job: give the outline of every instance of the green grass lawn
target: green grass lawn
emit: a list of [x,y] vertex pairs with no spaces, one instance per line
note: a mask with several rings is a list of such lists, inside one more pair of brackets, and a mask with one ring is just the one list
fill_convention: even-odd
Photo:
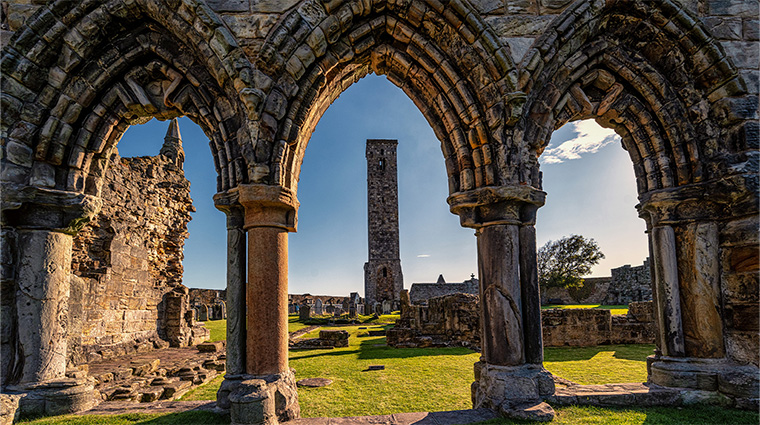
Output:
[[[226,320],[216,320],[214,321],[208,321],[204,322],[206,328],[210,330],[210,341],[219,341],[226,340]],[[297,315],[290,315],[288,318],[288,332],[293,332],[306,327],[310,326],[299,322]]]
[[[479,354],[463,348],[394,349],[385,345],[385,337],[356,336],[366,334],[368,330],[387,328],[394,318],[381,316],[375,325],[361,325],[370,329],[360,331],[358,326],[335,327],[331,329],[344,329],[350,333],[349,347],[330,350],[294,350],[289,353],[290,364],[296,371],[296,379],[322,377],[334,380],[331,385],[321,388],[298,388],[302,417],[329,417],[371,415],[418,411],[441,411],[471,408],[470,385],[473,379],[472,366],[479,358]],[[598,384],[620,382],[646,382],[646,356],[652,353],[654,345],[610,345],[595,347],[550,347],[545,349],[545,367],[554,374],[581,384]],[[675,425],[682,424],[759,424],[760,417],[757,413],[713,407],[667,408],[603,408],[570,406],[557,408],[556,424]],[[70,425],[175,424],[180,425],[203,424],[229,424],[229,416],[219,416],[209,412],[196,411],[161,415],[133,414],[109,416],[79,416],[73,415],[42,419],[23,423],[38,425]],[[213,400],[223,379],[222,375],[186,394],[182,400]],[[224,337],[225,321],[206,322],[212,333],[212,339]],[[304,327],[294,315],[289,317],[289,332]],[[385,365],[385,370],[367,371],[368,365]],[[502,424],[523,423],[496,419],[486,424]],[[304,337],[316,337],[319,330],[309,333]]]
[[222,341],[226,340],[227,320],[220,320],[210,321],[210,320],[204,322],[205,327],[210,330],[210,341]]
[[583,385],[631,382],[646,382],[647,378],[646,365],[646,357],[653,354],[654,344],[632,344],[628,345],[604,345],[593,347],[544,347],[545,368],[556,375]]
[[557,308],[562,309],[581,309],[585,308],[594,309],[610,310],[612,315],[624,315],[628,313],[628,305],[600,305],[596,304],[590,305],[545,305],[540,308],[545,309]]

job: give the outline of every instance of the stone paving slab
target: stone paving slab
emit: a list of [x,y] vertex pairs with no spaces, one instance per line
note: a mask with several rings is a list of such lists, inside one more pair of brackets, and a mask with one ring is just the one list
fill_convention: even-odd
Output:
[[400,413],[389,415],[367,416],[332,418],[303,418],[288,422],[291,424],[298,425],[461,425],[485,421],[500,417],[494,412],[487,409],[474,409],[472,410],[464,410],[441,412],[424,412]]
[[205,401],[161,401],[145,403],[119,402],[112,401],[102,403],[92,409],[79,413],[79,415],[115,415],[129,413],[147,413],[151,414],[162,413],[175,413],[193,410],[219,411],[216,407],[216,401],[203,400]]
[[[454,411],[398,413],[389,415],[363,416],[331,418],[303,418],[287,422],[293,425],[462,425],[485,421],[499,417],[497,413],[487,409],[455,410]],[[104,402],[92,409],[78,414],[83,415],[115,415],[127,413],[144,413],[157,414],[176,413],[193,410],[202,410],[223,413],[216,405],[216,401],[159,401],[147,403],[113,402]]]

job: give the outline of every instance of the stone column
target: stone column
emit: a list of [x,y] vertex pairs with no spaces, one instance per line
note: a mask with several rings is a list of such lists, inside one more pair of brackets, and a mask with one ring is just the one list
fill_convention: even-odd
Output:
[[537,276],[534,221],[536,209],[544,204],[545,192],[527,186],[507,186],[503,187],[487,187],[452,195],[448,200],[452,212],[459,215],[462,226],[476,229],[478,252],[478,266],[480,282],[481,330],[482,358],[475,366],[475,382],[472,387],[473,408],[484,407],[501,410],[504,415],[520,417],[520,411],[530,408],[534,411],[540,411],[545,420],[553,419],[554,413],[550,406],[541,402],[542,398],[554,393],[553,377],[542,367],[542,352],[540,302]]
[[[723,315],[724,302],[721,287],[725,291],[732,283],[721,279],[730,274],[730,270],[721,269],[721,263],[731,252],[721,247],[720,226],[729,227],[732,210],[740,217],[749,217],[747,205],[742,206],[740,199],[752,202],[752,208],[756,208],[756,198],[746,198],[736,192],[736,182],[707,182],[641,195],[641,202],[637,207],[651,230],[650,237],[653,271],[653,284],[658,323],[658,351],[648,358],[648,382],[662,386],[719,392],[734,399],[737,405],[747,405],[748,400],[756,400],[760,392],[757,381],[758,369],[755,364],[740,364],[730,356],[731,345],[723,334],[731,319]],[[756,233],[756,212],[752,228]]]
[[523,301],[523,328],[525,348],[525,359],[528,364],[543,364],[543,348],[540,293],[539,289],[536,253],[536,232],[533,224],[524,224],[519,231],[520,253],[520,269],[521,293]]
[[248,229],[249,250],[248,259],[248,270],[249,274],[247,292],[248,307],[247,318],[248,327],[246,345],[246,372],[251,375],[266,375],[280,373],[288,370],[287,294],[288,262],[288,235],[286,229],[266,226],[255,226]]
[[481,227],[477,233],[478,267],[481,285],[481,305],[483,321],[481,325],[482,360],[489,365],[512,366],[525,363],[523,335],[523,309],[521,285],[519,271],[519,230],[517,225],[498,224]]
[[19,344],[23,355],[23,370],[20,383],[37,383],[64,378],[66,370],[67,342],[66,325],[68,321],[68,301],[70,289],[69,280],[71,270],[72,240],[71,235],[48,230],[20,230],[18,240],[20,257],[18,266],[16,304],[19,325],[24,329],[18,333]]
[[683,331],[681,319],[680,293],[678,287],[678,267],[676,253],[675,234],[671,226],[660,226],[652,228],[652,237],[654,256],[653,260],[655,272],[654,281],[656,286],[658,317],[660,321],[659,330],[662,336],[662,346],[663,354],[667,356],[684,356],[684,348]]
[[722,358],[725,354],[723,335],[723,326],[721,318],[721,301],[719,285],[720,279],[718,225],[713,221],[687,224],[680,233],[682,242],[679,249],[681,255],[693,261],[681,267],[682,273],[680,295],[685,355],[690,357],[711,358]]
[[17,235],[16,243],[17,259],[15,266],[15,318],[11,325],[17,327],[12,349],[13,359],[6,359],[14,364],[14,375],[9,377],[3,392],[27,394],[19,400],[18,408],[22,417],[73,413],[88,409],[98,404],[101,395],[94,388],[94,379],[83,377],[66,378],[66,365],[68,358],[68,304],[70,293],[72,246],[72,235],[79,231],[100,208],[101,203],[99,198],[81,194],[33,188],[22,193],[8,196],[16,202],[7,202],[3,214],[6,224],[14,227]]
[[246,236],[243,227],[243,208],[232,207],[227,210],[227,288],[226,298],[227,309],[226,313],[227,321],[227,337],[226,362],[227,374],[236,375],[245,373],[246,341]]
[[[239,313],[245,312],[245,341],[235,340],[239,347],[245,346],[244,359],[235,366],[242,369],[243,375],[228,375],[218,393],[218,406],[225,408],[229,407],[233,423],[240,424],[272,424],[300,417],[294,373],[288,368],[288,298],[288,232],[295,231],[298,203],[294,193],[284,187],[252,184],[240,186],[217,196],[220,204],[224,197],[242,206],[243,228],[248,234],[247,283],[244,297],[241,290],[237,291],[238,299],[228,298],[230,302],[238,302]],[[239,264],[245,263],[241,257],[243,239],[241,235],[231,236],[238,248],[231,253]],[[229,272],[238,280],[245,275],[239,265]],[[241,298],[245,299],[245,309],[239,303]],[[228,317],[232,314],[228,304]],[[238,324],[243,319],[240,313]],[[233,268],[232,259],[229,268]]]

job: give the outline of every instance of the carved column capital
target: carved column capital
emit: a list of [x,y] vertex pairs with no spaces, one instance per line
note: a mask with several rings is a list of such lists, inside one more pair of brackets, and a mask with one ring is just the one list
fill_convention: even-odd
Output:
[[247,185],[240,185],[225,192],[219,193],[214,196],[214,200],[216,208],[228,214],[228,220],[237,213],[236,209],[242,208],[244,222],[243,227],[247,230],[254,227],[272,227],[281,228],[294,233],[297,227],[297,214],[299,203],[294,192],[286,187],[257,184],[249,184]]
[[485,187],[463,192],[454,193],[447,199],[451,212],[460,216],[461,226],[478,229],[487,226],[498,224],[529,225],[535,224],[536,214],[537,209],[545,204],[546,193],[527,185],[515,185],[511,186],[503,186]]
[[757,214],[758,196],[755,190],[749,190],[746,176],[736,175],[725,179],[651,191],[640,196],[640,203],[636,206],[640,217],[646,220],[652,227],[683,224],[692,222],[713,221],[734,217],[738,217]]

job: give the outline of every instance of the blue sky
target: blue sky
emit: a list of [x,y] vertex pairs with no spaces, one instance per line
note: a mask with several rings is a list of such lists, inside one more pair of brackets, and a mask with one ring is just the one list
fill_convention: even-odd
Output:
[[[446,173],[439,143],[421,113],[404,93],[382,77],[371,75],[350,87],[323,115],[308,145],[301,173],[298,194],[300,203],[298,232],[290,234],[289,292],[337,295],[363,291],[363,265],[367,258],[367,226],[365,140],[369,138],[398,139],[400,251],[406,289],[414,282],[434,282],[440,273],[450,282],[461,282],[477,271],[474,230],[459,227],[459,219],[448,211]],[[617,136],[589,121],[568,124],[555,132],[549,147],[541,158],[547,202],[538,212],[537,245],[573,233],[596,239],[607,258],[594,268],[593,276],[607,276],[610,268],[626,264],[639,265],[648,253],[644,222],[638,218],[634,207],[637,202],[632,165]],[[199,127],[186,118],[180,118],[180,128],[186,153],[185,172],[191,183],[191,195],[197,209],[189,226],[189,237],[185,244],[184,282],[188,287],[223,288],[226,271],[226,231],[224,214],[214,209],[212,197],[216,190],[216,175],[207,139]],[[153,120],[146,124],[130,127],[118,145],[120,154],[125,157],[157,154],[169,123]]]

